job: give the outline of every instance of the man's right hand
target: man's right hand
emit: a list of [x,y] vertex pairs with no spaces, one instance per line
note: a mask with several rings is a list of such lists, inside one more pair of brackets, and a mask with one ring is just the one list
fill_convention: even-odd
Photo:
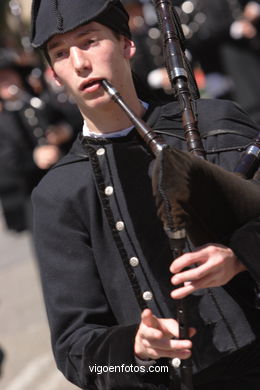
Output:
[[[151,309],[145,309],[142,313],[141,318],[141,322],[135,338],[134,350],[136,357],[143,360],[150,359],[158,359],[163,357],[168,358],[175,358],[186,359],[191,356],[192,341],[188,340],[178,340],[179,332],[177,320],[158,318],[153,315]],[[195,329],[190,327],[189,336],[192,337],[195,333]]]

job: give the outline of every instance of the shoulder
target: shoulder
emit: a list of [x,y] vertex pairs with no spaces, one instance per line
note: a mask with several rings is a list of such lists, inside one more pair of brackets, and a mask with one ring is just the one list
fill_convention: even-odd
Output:
[[89,168],[89,164],[88,160],[75,161],[68,163],[66,158],[64,158],[55,166],[49,170],[40,182],[38,186],[40,190],[50,189],[73,185],[77,183],[78,179],[84,177],[84,178],[88,176]]
[[199,114],[204,113],[205,115],[205,110],[209,110],[210,111],[206,112],[208,115],[211,114],[214,116],[217,116],[222,115],[228,112],[229,113],[234,113],[238,114],[238,113],[246,115],[246,114],[239,105],[235,102],[230,100],[218,99],[212,99],[210,98],[202,99],[203,98],[196,100],[196,104],[198,109]]
[[174,127],[181,128],[181,107],[177,101],[173,101],[168,103],[160,105],[156,104],[155,105],[151,104],[148,111],[146,116],[144,119],[152,128],[156,130],[165,129],[172,129],[174,123]]
[[[220,111],[221,112],[225,112],[226,110],[231,111],[229,110],[235,111],[239,110],[242,111],[238,104],[230,100],[218,99],[204,98],[200,98],[196,100],[195,99],[196,106],[197,106],[199,110],[204,110],[205,108],[214,110],[214,108]],[[177,115],[181,112],[181,108],[179,103],[177,100],[175,100],[159,105],[151,105],[152,109],[152,113],[154,111],[164,116],[164,115],[168,116],[169,115]]]
[[198,120],[199,128],[202,134],[203,135],[208,132],[212,130],[219,130],[236,133],[249,138],[254,138],[258,132],[259,129],[256,123],[250,119],[246,112],[244,112],[240,106],[233,101],[217,99],[199,99],[196,101],[198,116]]
[[33,190],[32,197],[33,202],[36,202],[46,200],[59,202],[74,197],[80,191],[83,184],[91,182],[91,176],[88,158],[84,157],[77,157],[69,154],[63,158],[52,168],[51,168],[41,180],[35,189]]
[[[198,121],[198,127],[202,136],[207,135],[209,132],[219,130],[228,132],[254,139],[259,131],[257,124],[250,119],[246,112],[244,112],[240,106],[234,102],[229,100],[213,99],[199,99],[194,102],[194,112],[196,113]],[[160,106],[152,107],[149,113],[148,124],[155,129],[170,129],[181,130],[183,129],[182,118],[182,113],[180,105],[177,101],[174,101]]]

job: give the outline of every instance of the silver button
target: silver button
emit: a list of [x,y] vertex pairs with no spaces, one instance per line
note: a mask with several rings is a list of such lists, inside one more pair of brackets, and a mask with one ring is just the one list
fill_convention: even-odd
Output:
[[145,301],[149,301],[153,299],[153,295],[152,292],[148,291],[145,291],[143,294],[143,298]]
[[111,196],[113,194],[114,190],[112,186],[107,186],[105,189],[105,193],[107,196]]
[[181,360],[178,358],[173,358],[171,362],[171,365],[175,368],[179,368],[181,364]]
[[130,258],[129,262],[132,267],[137,267],[139,264],[139,259],[137,257],[134,257]]
[[36,127],[33,131],[34,136],[38,138],[39,137],[43,136],[44,132],[42,128],[38,127]]
[[33,97],[30,101],[31,106],[37,109],[40,109],[43,105],[43,101],[37,97]]
[[100,156],[104,155],[105,153],[105,149],[103,148],[99,148],[96,152],[97,155]]
[[28,118],[28,123],[32,126],[36,126],[39,122],[38,118],[36,117],[30,117],[32,118]]
[[25,110],[24,113],[24,114],[27,119],[35,117],[35,110],[31,108],[29,108]]
[[116,228],[119,232],[120,231],[124,230],[125,226],[123,221],[118,221],[116,224]]

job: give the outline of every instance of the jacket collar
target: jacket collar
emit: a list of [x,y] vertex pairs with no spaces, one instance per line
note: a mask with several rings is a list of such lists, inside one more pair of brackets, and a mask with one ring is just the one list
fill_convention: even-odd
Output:
[[[112,143],[116,143],[127,142],[132,141],[138,137],[134,128],[127,136],[116,138],[98,138],[84,137],[81,130],[67,155],[60,160],[53,168],[59,167],[65,165],[86,160],[90,160],[86,149],[86,144],[90,144],[94,146],[100,146]],[[174,101],[166,105],[161,106],[150,104],[148,109],[142,119],[151,127],[160,129],[160,126],[157,125],[158,118],[162,117],[169,120],[169,129],[172,125],[172,120],[173,120],[180,116],[180,111],[179,104]]]

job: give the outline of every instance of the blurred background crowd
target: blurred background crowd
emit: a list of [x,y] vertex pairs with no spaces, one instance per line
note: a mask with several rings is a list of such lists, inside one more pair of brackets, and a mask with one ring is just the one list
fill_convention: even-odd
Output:
[[[18,233],[31,230],[32,213],[30,199],[31,191],[44,174],[63,156],[71,145],[82,125],[82,119],[73,101],[62,88],[56,86],[50,69],[41,55],[31,48],[29,36],[29,25],[31,0],[0,0],[0,202],[6,230]],[[241,105],[256,122],[260,123],[260,1],[230,0],[171,0],[179,15],[187,42],[187,56],[191,62],[202,98],[232,99]],[[172,99],[171,90],[164,64],[163,49],[154,6],[152,0],[122,0],[130,15],[130,26],[138,52],[133,60],[133,69],[142,82],[146,83],[164,100]],[[0,350],[0,364],[3,357]]]

